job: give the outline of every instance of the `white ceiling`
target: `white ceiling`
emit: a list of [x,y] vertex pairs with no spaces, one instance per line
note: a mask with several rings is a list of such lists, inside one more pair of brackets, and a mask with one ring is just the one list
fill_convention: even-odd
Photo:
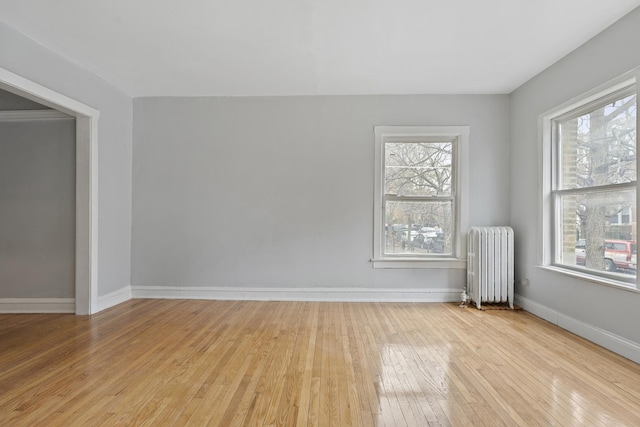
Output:
[[207,96],[457,93],[508,93],[592,37],[640,4],[640,0],[187,0],[181,1],[152,0],[3,0],[0,4],[0,19],[50,49],[93,72],[132,96]]

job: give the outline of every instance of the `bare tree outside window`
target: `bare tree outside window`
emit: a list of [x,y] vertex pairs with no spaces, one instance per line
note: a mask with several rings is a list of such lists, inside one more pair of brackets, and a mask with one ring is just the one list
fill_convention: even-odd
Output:
[[384,144],[385,244],[385,254],[452,254],[453,210],[453,196],[452,192],[454,149],[453,141],[441,141],[411,142],[392,142]]

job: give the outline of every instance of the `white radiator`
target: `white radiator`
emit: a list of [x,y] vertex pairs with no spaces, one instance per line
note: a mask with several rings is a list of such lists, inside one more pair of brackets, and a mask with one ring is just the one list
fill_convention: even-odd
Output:
[[468,242],[467,292],[472,301],[476,303],[479,310],[482,303],[499,303],[508,302],[511,309],[513,309],[514,291],[514,247],[513,232],[512,227],[473,227],[469,229]]

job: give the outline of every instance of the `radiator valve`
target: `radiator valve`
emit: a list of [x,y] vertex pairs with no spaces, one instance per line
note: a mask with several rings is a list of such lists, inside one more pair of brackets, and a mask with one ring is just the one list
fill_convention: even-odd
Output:
[[466,305],[468,301],[468,296],[466,290],[463,290],[461,294],[461,302],[460,307],[466,307]]

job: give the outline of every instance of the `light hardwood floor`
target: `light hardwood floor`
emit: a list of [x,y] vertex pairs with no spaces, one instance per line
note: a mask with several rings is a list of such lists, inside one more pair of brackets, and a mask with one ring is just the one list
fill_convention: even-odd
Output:
[[452,425],[471,426],[640,425],[640,366],[522,311],[480,311],[451,304],[252,302],[177,300],[132,300],[94,316],[52,315],[0,315],[0,426],[189,425],[403,426]]

